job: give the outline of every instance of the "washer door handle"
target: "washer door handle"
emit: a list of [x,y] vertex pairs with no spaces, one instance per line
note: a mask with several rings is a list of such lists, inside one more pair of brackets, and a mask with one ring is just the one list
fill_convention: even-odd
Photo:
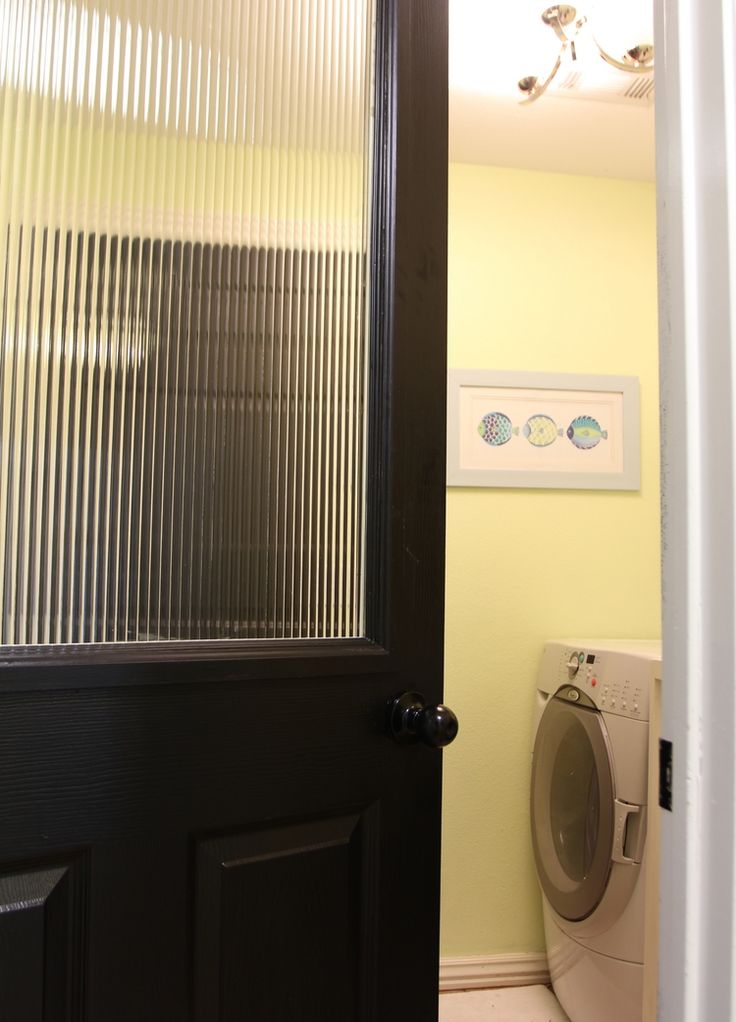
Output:
[[634,804],[627,803],[614,799],[614,828],[612,858],[612,862],[634,865],[640,864],[643,854],[646,817],[646,807]]

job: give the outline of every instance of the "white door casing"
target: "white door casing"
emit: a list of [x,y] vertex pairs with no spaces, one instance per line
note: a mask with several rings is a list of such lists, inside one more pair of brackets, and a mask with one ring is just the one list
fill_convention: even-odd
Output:
[[664,1022],[724,1022],[735,1019],[736,885],[734,874],[736,843],[736,706],[734,673],[735,567],[734,448],[734,297],[736,293],[736,18],[733,0],[655,0],[657,71],[657,166],[662,427],[664,676],[662,735],[673,742],[673,808],[662,816],[660,984],[658,1018]]

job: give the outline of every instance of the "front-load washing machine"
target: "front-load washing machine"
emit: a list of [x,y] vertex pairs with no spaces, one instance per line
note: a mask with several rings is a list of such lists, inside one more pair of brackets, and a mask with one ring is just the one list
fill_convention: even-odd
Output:
[[563,640],[546,643],[539,673],[532,762],[531,825],[535,862],[543,897],[544,922],[550,973],[555,993],[572,1022],[642,1022],[645,957],[645,919],[650,701],[653,677],[660,675],[661,647],[658,641]]

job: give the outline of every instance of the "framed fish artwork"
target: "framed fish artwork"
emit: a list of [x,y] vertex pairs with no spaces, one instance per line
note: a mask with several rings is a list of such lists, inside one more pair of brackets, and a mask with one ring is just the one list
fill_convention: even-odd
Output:
[[448,429],[447,486],[519,487],[638,490],[640,486],[640,403],[638,378],[632,376],[521,372],[451,369],[448,378]]

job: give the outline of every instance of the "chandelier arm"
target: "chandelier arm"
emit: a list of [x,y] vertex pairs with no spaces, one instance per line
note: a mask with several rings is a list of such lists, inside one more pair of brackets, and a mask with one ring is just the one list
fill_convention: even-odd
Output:
[[[557,58],[549,74],[541,83],[537,76],[531,75],[518,79],[518,87],[523,96],[519,103],[524,105],[534,102],[545,93],[559,71],[568,50],[573,62],[577,60],[576,43],[582,29],[589,24],[586,15],[578,17],[576,8],[568,4],[556,4],[545,9],[541,15],[543,23],[551,28],[561,43]],[[608,64],[618,70],[638,75],[651,73],[654,67],[654,46],[649,43],[640,44],[633,47],[620,58],[614,57],[602,46],[589,26],[588,31],[592,37],[601,58]]]
[[646,63],[633,62],[629,63],[618,60],[606,52],[594,36],[595,43],[600,55],[605,62],[617,69],[628,73],[639,74],[643,74],[650,73],[653,69],[653,61]]
[[550,19],[548,23],[555,33],[559,40],[563,43],[565,43],[569,41],[568,37],[561,22],[557,16],[556,18]]
[[548,76],[540,83],[535,83],[534,86],[524,98],[520,101],[520,105],[525,105],[535,101],[542,96],[560,69],[565,54],[569,46],[567,38],[561,47],[556,60]]
[[568,37],[565,31],[566,26],[575,20],[576,13],[576,9],[568,4],[556,4],[545,9],[542,13],[542,21],[553,30],[561,42],[568,41]]

